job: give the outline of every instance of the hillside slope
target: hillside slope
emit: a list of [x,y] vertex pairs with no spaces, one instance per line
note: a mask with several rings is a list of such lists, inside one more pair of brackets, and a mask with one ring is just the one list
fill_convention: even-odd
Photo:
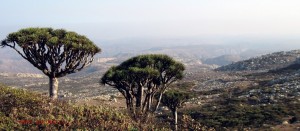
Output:
[[74,106],[69,103],[62,101],[51,101],[45,97],[38,94],[19,89],[12,89],[3,85],[0,85],[0,130],[67,130],[71,129],[92,130],[129,130],[136,129],[130,117],[124,114],[113,109],[101,107],[91,106],[92,107],[84,106]]
[[218,57],[206,59],[204,62],[206,64],[213,64],[221,66],[227,65],[234,62],[240,61],[242,59],[241,56],[237,55],[223,55]]
[[242,71],[261,70],[271,70],[279,68],[282,68],[294,63],[300,56],[300,50],[293,50],[291,51],[287,51],[277,52],[270,54],[265,55],[258,57],[252,58],[247,60],[241,61],[228,65],[217,68],[216,70],[221,71]]

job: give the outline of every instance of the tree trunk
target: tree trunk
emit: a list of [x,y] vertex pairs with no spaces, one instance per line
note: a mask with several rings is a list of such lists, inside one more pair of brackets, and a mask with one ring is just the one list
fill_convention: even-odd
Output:
[[160,102],[162,98],[162,96],[165,91],[165,90],[161,92],[160,93],[160,94],[156,104],[153,112],[157,111],[158,108],[160,104]]
[[162,100],[162,96],[165,92],[167,87],[166,88],[166,84],[163,84],[161,90],[160,95],[159,93],[159,97],[155,106],[153,112],[157,111],[158,108],[160,104],[161,98]]
[[174,118],[174,131],[177,131],[178,130],[178,126],[177,123],[178,125],[177,116],[177,109],[173,110],[172,110]]
[[151,110],[152,103],[153,101],[152,102],[153,94],[151,94],[149,99],[149,103],[147,109],[148,107],[148,111],[152,111]]
[[144,100],[144,102],[142,108],[142,112],[147,112],[148,110],[149,102],[150,98],[150,94],[146,94],[146,96]]
[[136,101],[136,108],[141,112],[142,111],[142,107],[143,93],[143,88],[141,85],[138,89]]
[[58,82],[57,78],[53,77],[49,77],[49,90],[50,98],[53,100],[58,98]]

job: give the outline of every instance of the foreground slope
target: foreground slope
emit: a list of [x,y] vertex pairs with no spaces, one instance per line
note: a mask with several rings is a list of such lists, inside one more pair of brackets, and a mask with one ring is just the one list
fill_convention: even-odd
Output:
[[[49,100],[48,98],[36,93],[30,92],[26,90],[22,89],[13,89],[4,85],[0,84],[0,130],[109,130],[124,131],[128,130],[132,131],[139,130],[170,130],[170,124],[168,119],[151,119],[145,123],[140,124],[132,121],[128,114],[122,112],[124,111],[113,109],[108,107],[90,106],[85,105],[81,106],[75,106],[70,103],[66,102],[62,100],[54,101]],[[206,127],[196,122],[188,116],[184,116],[180,121],[180,130],[213,130]]]
[[131,120],[128,116],[113,109],[100,107],[74,106],[66,102],[60,101],[51,101],[41,95],[23,90],[17,89],[12,89],[3,85],[0,85],[0,130],[56,130],[77,129],[92,130],[90,129],[105,130],[128,130],[135,129]]

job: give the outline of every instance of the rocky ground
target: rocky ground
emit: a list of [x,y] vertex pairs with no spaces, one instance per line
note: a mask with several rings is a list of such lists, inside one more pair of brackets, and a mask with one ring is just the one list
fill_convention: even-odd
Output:
[[[218,68],[216,65],[194,64],[186,64],[186,70],[184,79],[174,84],[172,88],[179,88],[190,92],[196,96],[188,101],[184,109],[179,111],[185,112],[183,111],[201,107],[229,98],[241,101],[250,106],[271,106],[283,104],[287,101],[292,101],[295,103],[300,103],[300,59],[299,61],[300,50],[293,50],[295,51],[283,52],[279,52],[262,56],[239,62]],[[102,75],[109,67],[116,64],[110,60],[104,61],[107,59],[98,61],[99,65],[95,65],[77,74],[69,75],[65,77],[59,78],[59,99],[70,100],[80,105],[101,105],[119,108],[127,108],[123,97],[118,91],[111,87],[102,85],[99,82]],[[0,75],[0,82],[15,88],[23,88],[27,90],[36,91],[48,96],[48,77],[42,74],[18,73],[8,73],[2,72]],[[262,126],[267,130],[299,130],[299,123],[291,124],[287,121],[282,121],[282,124],[275,126],[266,125]],[[165,106],[158,109],[161,112],[169,112]]]
[[[232,93],[239,97],[254,100],[258,103],[273,103],[280,102],[281,99],[294,97],[298,99],[300,96],[300,73],[298,70],[297,66],[289,66],[293,64],[299,64],[299,60],[300,50],[293,50],[295,51],[283,52],[279,52],[266,55],[239,62],[218,68],[214,70],[216,67],[212,65],[204,65],[194,64],[186,65],[185,78],[181,82],[190,82],[194,85],[189,89],[194,92],[202,94],[188,102],[191,104],[200,105],[219,98],[219,95],[225,92]],[[66,99],[74,101],[84,104],[105,104],[113,106],[125,107],[124,100],[119,92],[112,87],[101,85],[99,81],[105,71],[112,65],[117,63],[109,63],[110,60],[104,62],[99,59],[98,66],[93,65],[91,68],[84,70],[81,74],[75,75],[70,75],[65,77],[59,78],[59,95],[60,99]],[[22,87],[26,89],[41,92],[46,95],[48,95],[48,79],[45,75],[41,74],[15,73],[0,73],[0,82],[13,87],[18,88]]]

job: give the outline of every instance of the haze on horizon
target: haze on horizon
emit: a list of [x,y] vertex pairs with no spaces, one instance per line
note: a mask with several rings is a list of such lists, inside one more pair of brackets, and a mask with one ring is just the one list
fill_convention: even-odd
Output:
[[205,38],[209,39],[226,38],[240,38],[297,39],[300,34],[300,1],[296,0],[200,0],[141,0],[128,0],[124,1],[118,0],[111,0],[107,1],[99,0],[90,0],[86,1],[80,0],[51,0],[46,1],[28,0],[24,1],[14,0],[1,1],[1,13],[0,15],[2,19],[0,23],[1,32],[0,37],[2,39],[9,33],[19,30],[20,28],[33,27],[45,27],[62,28],[80,33],[85,35],[93,40],[109,40],[139,38]]

